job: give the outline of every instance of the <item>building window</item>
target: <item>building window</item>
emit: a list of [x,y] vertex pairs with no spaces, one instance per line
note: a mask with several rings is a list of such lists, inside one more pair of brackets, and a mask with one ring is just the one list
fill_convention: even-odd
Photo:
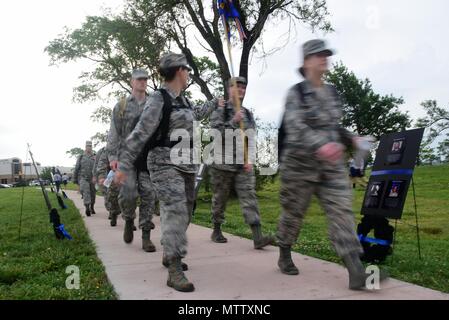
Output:
[[19,175],[21,170],[20,169],[20,163],[13,163],[13,174],[15,175]]
[[7,184],[8,182],[8,180],[6,179],[1,179],[1,184]]

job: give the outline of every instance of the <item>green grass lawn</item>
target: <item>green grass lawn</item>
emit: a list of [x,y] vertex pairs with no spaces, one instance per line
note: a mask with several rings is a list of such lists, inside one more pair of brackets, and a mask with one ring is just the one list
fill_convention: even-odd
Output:
[[[68,209],[64,210],[58,209],[62,222],[74,239],[60,241],[55,238],[41,191],[33,187],[25,187],[21,234],[19,239],[20,212],[22,193],[22,188],[6,189],[0,189],[0,299],[117,299],[116,295],[111,284],[108,282],[104,268],[96,254],[95,248],[89,237],[80,215],[71,201],[64,199]],[[79,267],[80,273],[80,290],[70,290],[66,288],[66,268],[72,265]],[[48,193],[53,205],[57,206],[55,194]]]
[[[413,194],[410,188],[405,207],[403,217],[398,223],[396,243],[393,256],[388,257],[384,265],[392,277],[449,293],[449,165],[437,166],[417,167],[414,175],[417,197],[422,253],[422,260],[418,260],[416,229],[410,225],[415,224]],[[303,254],[335,262],[340,262],[329,242],[327,235],[327,221],[315,198],[306,217],[303,228],[294,250]],[[275,234],[280,213],[279,196],[279,183],[276,182],[265,187],[263,191],[258,192],[259,203],[264,231]],[[226,215],[227,220],[223,228],[226,232],[247,238],[251,238],[251,233],[249,227],[245,225],[237,200],[232,198],[228,204]],[[210,204],[211,194],[202,191],[199,196],[198,206],[193,222],[202,226],[212,227],[210,220]],[[353,207],[357,222],[361,219],[360,211],[364,194],[364,190],[356,190],[354,194],[354,203]],[[275,266],[277,261],[272,261]]]
[[68,190],[77,191],[78,189],[78,185],[74,184],[73,182],[69,182],[67,185],[67,186],[62,185],[63,190]]
[[[48,213],[39,189],[31,187],[25,189],[21,236],[19,240],[19,224],[22,189],[0,189],[0,299],[117,299],[116,295],[106,276],[104,268],[96,255],[95,248],[87,233],[81,217],[71,201],[65,200],[69,208],[65,210],[59,210],[62,221],[75,240],[70,241],[59,241],[55,238],[49,222]],[[384,265],[389,271],[392,277],[449,293],[449,166],[445,166],[422,167],[416,168],[415,177],[421,236],[422,253],[423,259],[419,261],[416,246],[416,230],[409,225],[415,223],[413,199],[410,189],[402,221],[399,222],[394,256],[388,258]],[[304,254],[335,262],[340,262],[327,239],[327,223],[323,212],[314,199],[306,217],[303,229],[294,250]],[[276,182],[267,186],[258,193],[264,231],[275,234],[280,210],[278,194],[279,184]],[[227,214],[227,223],[223,226],[226,232],[249,238],[251,237],[249,227],[245,225],[236,199],[231,199],[228,205]],[[210,227],[210,194],[202,191],[199,196],[198,207],[194,219],[194,223]],[[80,268],[81,290],[68,290],[65,285],[67,275],[66,268],[74,264]],[[354,207],[357,221],[361,217],[359,213],[364,192],[356,189]],[[49,193],[53,205],[57,204],[54,194]]]

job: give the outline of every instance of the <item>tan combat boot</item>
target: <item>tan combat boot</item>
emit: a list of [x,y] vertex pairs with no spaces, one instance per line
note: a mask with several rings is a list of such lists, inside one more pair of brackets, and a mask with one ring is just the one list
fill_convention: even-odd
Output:
[[142,249],[146,252],[154,252],[156,251],[156,247],[155,246],[152,242],[150,238],[151,232],[150,230],[146,231],[147,230],[142,230]]
[[211,236],[211,240],[216,243],[227,243],[227,239],[223,236],[221,229],[221,224],[217,223],[215,223],[213,232]]
[[183,292],[191,292],[195,290],[194,285],[190,282],[188,280],[185,276],[184,272],[182,271],[181,260],[180,258],[174,258],[169,260],[168,272],[169,272],[167,283],[167,286],[171,287],[178,291]]
[[[361,290],[366,289],[366,282],[370,274],[367,274],[363,265],[361,261],[358,253],[352,253],[341,257],[348,271],[349,277],[349,289],[354,290]],[[388,278],[388,274],[382,270],[381,270],[379,275],[380,281],[386,280]]]
[[271,236],[264,236],[262,235],[261,226],[259,225],[251,225],[251,229],[253,234],[254,246],[255,249],[261,249],[266,246],[274,243],[275,239]]
[[132,243],[133,239],[134,225],[133,220],[126,220],[125,222],[124,233],[123,238],[125,243]]
[[279,255],[278,265],[282,273],[289,275],[296,275],[300,274],[298,269],[293,262],[291,256],[291,247],[279,247],[280,251],[280,257]]

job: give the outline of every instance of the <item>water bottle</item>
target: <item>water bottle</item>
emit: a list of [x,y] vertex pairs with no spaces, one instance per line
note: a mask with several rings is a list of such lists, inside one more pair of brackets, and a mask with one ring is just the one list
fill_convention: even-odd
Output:
[[115,173],[115,172],[111,170],[108,174],[106,179],[105,180],[103,184],[106,188],[109,188],[111,185],[114,179]]

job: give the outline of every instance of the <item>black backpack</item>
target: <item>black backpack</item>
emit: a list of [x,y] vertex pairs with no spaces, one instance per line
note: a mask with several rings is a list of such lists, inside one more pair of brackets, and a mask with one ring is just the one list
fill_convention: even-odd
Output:
[[[172,101],[170,96],[168,92],[164,89],[157,89],[162,95],[164,102],[161,121],[157,129],[147,142],[141,152],[139,156],[136,160],[134,164],[138,171],[148,171],[147,164],[148,152],[156,147],[171,147],[178,142],[172,143],[168,142],[168,137],[170,118],[171,113],[173,109]],[[189,108],[191,107],[190,102],[186,99]]]

